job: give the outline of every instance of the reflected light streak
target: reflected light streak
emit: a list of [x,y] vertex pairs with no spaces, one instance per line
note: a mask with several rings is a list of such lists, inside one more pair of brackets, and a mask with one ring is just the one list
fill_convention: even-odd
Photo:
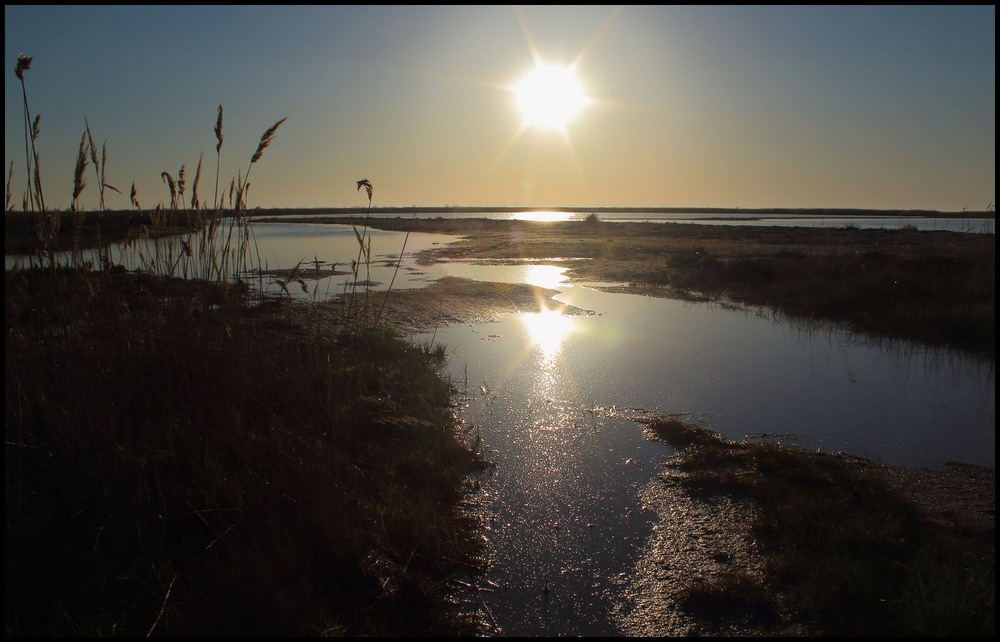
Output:
[[575,215],[571,212],[549,211],[538,210],[540,211],[517,212],[512,215],[513,220],[525,221],[550,222],[568,221]]
[[537,313],[524,313],[522,318],[528,330],[530,339],[533,344],[537,345],[542,354],[543,360],[543,367],[549,366],[560,351],[564,339],[574,328],[573,318],[562,315],[561,310],[544,309]]
[[556,288],[563,284],[566,280],[564,273],[566,268],[549,265],[532,265],[527,268],[524,278],[525,283],[535,286],[550,289]]

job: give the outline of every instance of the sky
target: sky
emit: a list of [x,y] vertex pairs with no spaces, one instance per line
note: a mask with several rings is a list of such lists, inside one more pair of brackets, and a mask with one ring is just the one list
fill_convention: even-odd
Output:
[[[14,72],[20,52],[33,58],[23,78],[30,116],[42,115],[36,145],[47,207],[69,208],[79,142],[88,122],[97,147],[107,149],[106,182],[122,192],[105,191],[108,209],[128,209],[132,183],[144,209],[171,201],[162,171],[176,178],[185,167],[188,200],[200,158],[199,200],[213,201],[218,170],[222,193],[250,168],[248,207],[363,207],[369,203],[357,180],[371,180],[374,206],[841,208],[983,210],[995,199],[995,6],[446,6],[5,6],[5,157],[15,209],[23,205],[25,169],[24,93]],[[587,100],[574,118],[553,128],[527,124],[515,87],[538,64],[571,70]],[[98,177],[89,165],[80,207],[99,208]],[[286,117],[257,163],[250,163],[263,133]],[[220,104],[223,108],[223,147],[217,156],[214,129]]]

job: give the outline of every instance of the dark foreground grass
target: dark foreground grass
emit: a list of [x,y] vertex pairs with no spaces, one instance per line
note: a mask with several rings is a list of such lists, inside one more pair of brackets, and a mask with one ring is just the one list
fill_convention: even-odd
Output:
[[275,304],[248,305],[245,291],[219,284],[138,274],[48,268],[5,272],[5,634],[9,635],[421,635],[472,631],[446,606],[450,579],[464,571],[477,552],[462,510],[464,479],[480,462],[462,433],[452,410],[450,385],[438,372],[443,351],[417,347],[373,327],[349,331],[290,320]]
[[702,498],[724,493],[752,502],[755,518],[749,529],[765,558],[766,578],[762,582],[735,572],[717,579],[693,581],[686,591],[685,606],[695,611],[707,612],[751,606],[760,612],[785,615],[775,626],[776,631],[838,636],[993,636],[995,632],[995,534],[992,517],[977,522],[944,524],[931,519],[890,480],[889,470],[866,461],[769,444],[728,441],[702,427],[671,418],[651,422],[650,427],[660,437],[683,449],[669,464],[689,491]]

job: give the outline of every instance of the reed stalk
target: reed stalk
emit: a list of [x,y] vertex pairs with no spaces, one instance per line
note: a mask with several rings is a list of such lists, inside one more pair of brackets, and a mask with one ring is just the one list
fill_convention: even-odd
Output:
[[[368,198],[368,207],[362,232],[359,234],[355,226],[351,225],[359,242],[359,250],[358,257],[353,266],[353,279],[351,296],[348,302],[348,307],[346,313],[347,319],[351,319],[351,314],[354,301],[356,297],[358,275],[360,271],[361,262],[363,255],[366,255],[365,248],[365,239],[368,238],[367,231],[372,204],[373,194],[373,184],[366,178],[357,181],[357,191],[364,187]],[[367,276],[368,285],[366,289],[365,307],[367,311],[368,301],[368,288],[370,288],[370,270]],[[368,240],[368,247],[367,256],[370,261],[370,240]]]
[[30,125],[32,123],[24,78],[24,73],[30,69],[33,58],[21,53],[18,57],[14,73],[21,83],[23,104],[25,144],[25,154],[27,185],[26,189],[27,195],[25,199],[34,212],[37,198],[39,199],[39,206],[43,202],[32,187],[32,160],[33,156],[29,151],[29,138],[32,152],[34,148],[34,128]]
[[218,108],[218,112],[216,124],[214,128],[214,132],[217,139],[217,168],[215,186],[215,191],[213,199],[213,209],[222,209],[218,199],[218,191],[221,160],[221,148],[223,144],[223,106],[220,104]]
[[[407,230],[400,253],[397,260],[393,275],[386,293],[375,319],[374,325],[377,326],[389,297],[393,287],[395,279],[398,273],[408,240],[410,232]],[[415,213],[411,219],[416,217]]]

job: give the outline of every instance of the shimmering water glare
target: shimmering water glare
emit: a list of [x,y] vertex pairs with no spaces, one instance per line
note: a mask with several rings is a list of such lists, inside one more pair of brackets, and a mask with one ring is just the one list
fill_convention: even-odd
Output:
[[476,605],[495,635],[619,635],[612,613],[628,611],[624,591],[651,530],[653,516],[641,503],[639,491],[653,480],[672,451],[666,444],[646,440],[633,417],[677,413],[735,439],[747,437],[863,456],[883,463],[938,468],[950,460],[991,466],[995,463],[994,366],[949,353],[868,341],[825,327],[795,325],[766,314],[561,285],[558,301],[596,312],[593,316],[561,317],[552,312],[510,315],[495,323],[441,327],[433,338],[449,350],[448,373],[465,391],[461,417],[481,437],[486,455],[497,464],[482,481],[486,536],[493,562]]

